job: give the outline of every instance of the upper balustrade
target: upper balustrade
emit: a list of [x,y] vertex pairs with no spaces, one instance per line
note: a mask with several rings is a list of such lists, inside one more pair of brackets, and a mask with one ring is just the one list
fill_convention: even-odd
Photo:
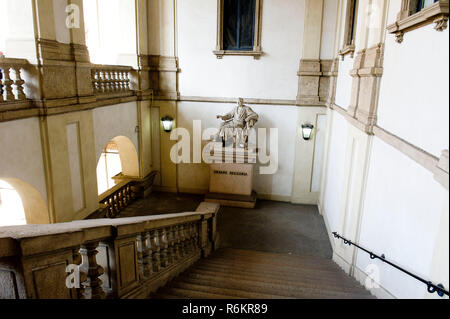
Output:
[[133,68],[128,66],[99,65],[93,65],[91,71],[91,76],[94,93],[98,96],[105,96],[109,98],[112,95],[124,95],[131,94],[131,81],[130,79]]
[[[23,76],[24,68],[29,64],[27,60],[23,59],[4,58],[0,58],[0,104],[17,104],[17,102],[27,102],[27,97],[24,91],[24,86],[25,82]],[[4,109],[1,105],[0,109]]]
[[84,220],[67,223],[44,225],[27,225],[0,228],[0,298],[50,298],[85,299],[108,298],[145,298],[176,276],[202,257],[206,257],[218,244],[218,235],[216,231],[216,221],[219,205],[212,203],[201,203],[195,212],[128,218]]

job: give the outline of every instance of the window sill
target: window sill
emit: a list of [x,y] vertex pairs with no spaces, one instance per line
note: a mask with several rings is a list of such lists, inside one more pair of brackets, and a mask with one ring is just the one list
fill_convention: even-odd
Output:
[[254,59],[259,59],[263,54],[264,53],[260,50],[247,51],[227,50],[214,50],[213,52],[216,56],[218,59],[222,59],[224,55],[235,56],[253,56]]
[[403,37],[405,33],[426,25],[433,23],[436,23],[435,29],[438,31],[442,31],[447,28],[448,14],[448,0],[442,1],[442,0],[426,8],[419,12],[405,18],[399,20],[392,24],[387,27],[388,33],[396,35],[396,40],[399,44],[403,42]]
[[343,61],[345,56],[348,55],[349,55],[353,58],[354,57],[355,47],[354,45],[346,45],[344,48],[339,51],[339,56],[340,56],[342,61]]

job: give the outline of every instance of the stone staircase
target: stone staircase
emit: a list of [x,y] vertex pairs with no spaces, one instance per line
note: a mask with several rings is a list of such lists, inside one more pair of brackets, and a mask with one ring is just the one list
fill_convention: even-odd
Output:
[[371,299],[375,298],[355,280],[343,272],[332,260],[318,257],[304,257],[254,251],[226,248],[222,248],[212,254],[209,258],[200,260],[190,268],[177,277],[164,287],[158,290],[151,298],[158,299],[289,299]]

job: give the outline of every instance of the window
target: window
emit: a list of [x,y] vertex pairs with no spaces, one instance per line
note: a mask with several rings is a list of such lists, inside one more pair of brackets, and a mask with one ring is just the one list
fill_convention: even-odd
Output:
[[434,3],[438,2],[438,0],[411,0],[409,13],[411,15],[421,11],[427,7],[428,7]]
[[434,29],[441,32],[447,28],[448,16],[448,0],[402,0],[401,10],[397,16],[397,21],[387,27],[388,33],[395,34],[397,43],[403,43],[404,33],[412,31],[418,28],[432,23],[436,23]]
[[358,0],[347,0],[347,6],[345,22],[344,39],[344,43],[343,47],[340,51],[339,54],[343,60],[345,55],[349,54],[353,57],[355,49],[355,41],[357,22]]
[[106,147],[100,157],[97,167],[97,171],[98,193],[100,195],[113,187],[118,183],[112,178],[122,172],[122,167],[119,153],[118,148],[116,144],[111,141]]
[[262,55],[260,43],[260,17],[261,13],[260,6],[261,0],[218,0],[218,13],[217,36],[216,50],[214,52],[219,59],[226,55],[249,55],[257,58]]

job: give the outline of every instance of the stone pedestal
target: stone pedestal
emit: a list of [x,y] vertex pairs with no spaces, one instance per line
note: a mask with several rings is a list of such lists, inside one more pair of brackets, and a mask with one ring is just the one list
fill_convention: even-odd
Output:
[[257,195],[252,189],[253,183],[253,167],[256,162],[256,148],[251,147],[245,150],[243,149],[224,148],[215,146],[214,155],[211,152],[211,157],[215,162],[210,165],[210,181],[209,192],[205,197],[205,202],[211,202],[218,203],[223,206],[227,206],[247,208],[254,208],[256,203]]

